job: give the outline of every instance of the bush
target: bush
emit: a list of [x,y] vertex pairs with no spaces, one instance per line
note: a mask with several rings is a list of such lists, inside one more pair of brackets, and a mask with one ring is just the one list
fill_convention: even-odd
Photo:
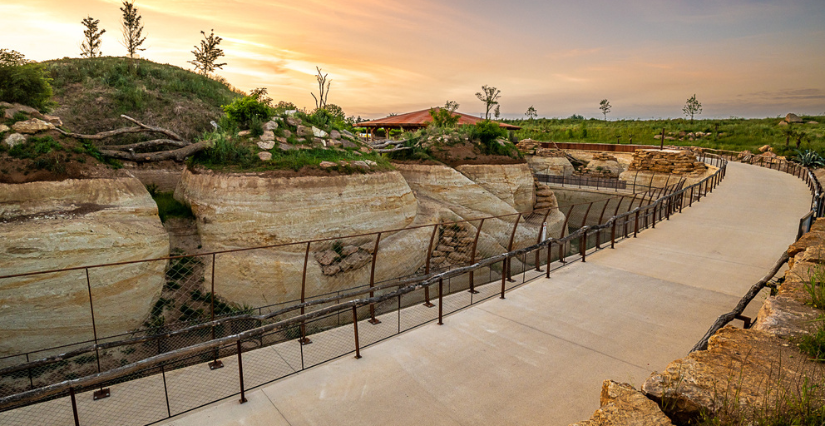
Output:
[[794,162],[795,161],[803,166],[811,168],[819,168],[825,166],[825,159],[818,153],[814,151],[810,150],[801,151],[797,150],[794,158]]
[[458,123],[460,116],[457,115],[453,116],[451,112],[444,108],[433,108],[428,111],[433,120],[431,123],[437,127],[454,127]]
[[50,136],[44,137],[29,137],[26,142],[15,146],[8,153],[13,157],[21,159],[33,159],[51,152],[54,150],[58,151],[62,151],[63,147]]
[[0,62],[0,101],[23,104],[45,112],[55,105],[51,100],[52,94],[51,80],[47,75],[45,65],[37,63],[16,64],[12,63]]
[[247,96],[236,99],[231,103],[222,107],[229,121],[241,128],[247,129],[252,125],[254,121],[265,122],[269,120],[274,114],[273,109],[253,96]]
[[209,166],[218,166],[239,165],[245,167],[250,167],[257,164],[259,160],[254,149],[250,146],[242,142],[239,137],[230,138],[224,133],[215,132],[204,135],[204,139],[209,139],[213,140],[213,146],[206,150],[199,152],[193,157],[193,161],[197,163]]

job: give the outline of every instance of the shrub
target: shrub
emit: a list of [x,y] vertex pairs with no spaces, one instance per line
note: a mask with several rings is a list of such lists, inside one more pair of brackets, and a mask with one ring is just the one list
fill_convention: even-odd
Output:
[[818,327],[810,334],[802,335],[799,339],[798,346],[801,351],[811,357],[811,359],[822,362],[825,361],[825,316],[821,316],[816,320],[819,324]]
[[59,144],[50,136],[44,137],[31,137],[24,143],[15,146],[10,150],[9,154],[13,157],[21,159],[33,159],[49,153],[53,151],[62,151],[63,147]]
[[796,162],[806,167],[813,168],[819,168],[825,166],[825,159],[818,153],[814,151],[810,150],[801,151],[797,150],[794,159]]
[[55,105],[51,100],[52,94],[51,80],[47,75],[45,65],[26,61],[19,53],[2,49],[0,53],[0,101],[24,104],[45,112]]
[[242,128],[247,129],[252,125],[253,121],[265,122],[273,116],[274,111],[263,102],[259,101],[256,97],[250,96],[246,96],[241,98],[236,99],[231,103],[222,107],[226,115],[230,122]]

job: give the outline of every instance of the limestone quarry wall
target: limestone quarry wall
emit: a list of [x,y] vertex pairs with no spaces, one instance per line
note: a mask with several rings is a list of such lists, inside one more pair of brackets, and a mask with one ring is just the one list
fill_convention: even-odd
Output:
[[[157,207],[143,185],[135,178],[68,180],[60,182],[36,182],[21,184],[0,184],[0,270],[3,275],[9,275],[44,270],[162,257],[168,255],[169,247],[168,237],[157,215]],[[85,271],[75,271],[0,280],[0,356],[93,338]],[[89,270],[99,337],[122,333],[139,327],[159,295],[164,281],[165,261]]]
[[531,213],[535,202],[534,184],[531,170],[527,164],[513,164],[509,165],[462,165],[455,169],[501,200],[513,207],[516,211],[524,213]]
[[[327,238],[334,240],[312,244],[307,269],[307,297],[369,283],[371,258],[375,237],[337,238],[342,236],[365,234],[427,223],[416,220],[420,208],[413,193],[399,172],[320,177],[268,178],[250,174],[229,174],[195,173],[186,170],[175,193],[176,198],[190,206],[196,218],[203,249],[209,251],[264,246]],[[221,254],[216,257],[215,289],[217,294],[236,304],[258,306],[299,299],[306,244]],[[382,235],[376,267],[376,280],[413,273],[424,263],[431,229],[422,229]],[[323,256],[335,243],[354,253],[325,266]],[[207,268],[207,283],[211,278],[211,268]]]

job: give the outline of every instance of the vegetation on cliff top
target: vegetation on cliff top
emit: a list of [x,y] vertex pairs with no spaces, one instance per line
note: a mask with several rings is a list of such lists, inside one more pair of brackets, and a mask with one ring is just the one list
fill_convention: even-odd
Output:
[[[630,120],[608,121],[592,119],[586,120],[579,115],[564,119],[546,119],[507,120],[503,121],[523,127],[515,135],[520,139],[531,139],[541,141],[610,143],[634,144],[659,145],[660,141],[653,137],[665,130],[666,136],[670,133],[674,134],[696,132],[711,133],[712,136],[690,140],[666,140],[665,144],[672,145],[695,146],[736,151],[750,150],[758,153],[758,148],[764,145],[771,145],[778,155],[793,155],[798,140],[802,149],[811,149],[821,154],[825,153],[825,116],[802,116],[804,123],[779,126],[780,118],[750,119],[739,118],[696,120],[692,123],[685,119],[661,120]],[[813,120],[818,124],[806,124]]]

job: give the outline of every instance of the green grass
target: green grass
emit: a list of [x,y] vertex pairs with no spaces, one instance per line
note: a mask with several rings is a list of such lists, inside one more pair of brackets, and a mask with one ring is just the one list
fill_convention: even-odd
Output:
[[815,322],[818,324],[811,334],[807,334],[800,337],[798,342],[798,346],[801,351],[806,354],[812,359],[820,362],[825,361],[825,315],[821,315]]
[[150,192],[158,207],[158,213],[162,222],[166,222],[167,218],[195,218],[190,208],[187,206],[174,199],[172,192]]
[[53,151],[61,151],[65,149],[49,135],[44,137],[30,137],[23,143],[15,146],[9,150],[9,155],[16,158],[23,159],[33,159],[49,153]]
[[771,145],[779,155],[793,154],[796,144],[795,138],[791,138],[789,148],[785,149],[787,128],[808,134],[800,146],[804,149],[811,149],[820,153],[825,152],[825,116],[804,116],[805,122],[812,120],[820,124],[796,124],[789,126],[777,126],[781,118],[747,119],[734,118],[718,120],[696,120],[692,123],[684,119],[662,120],[630,120],[612,121],[573,119],[504,120],[505,122],[517,125],[523,128],[515,133],[521,139],[529,138],[541,141],[609,143],[617,143],[617,136],[622,144],[628,144],[631,137],[634,144],[657,145],[661,143],[652,136],[661,134],[663,128],[667,132],[717,132],[724,135],[717,138],[713,136],[693,141],[664,141],[670,145],[691,145],[710,148],[736,151],[755,150],[764,145]]

